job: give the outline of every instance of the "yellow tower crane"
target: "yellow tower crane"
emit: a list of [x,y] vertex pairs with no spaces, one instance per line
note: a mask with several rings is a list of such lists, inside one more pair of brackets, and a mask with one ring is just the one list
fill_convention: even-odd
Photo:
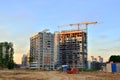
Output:
[[99,22],[95,21],[97,22],[81,22],[73,24],[62,25],[58,26],[58,28],[64,26],[78,26],[78,31],[80,26],[81,25],[85,25],[87,30],[88,25],[91,24],[97,24]]

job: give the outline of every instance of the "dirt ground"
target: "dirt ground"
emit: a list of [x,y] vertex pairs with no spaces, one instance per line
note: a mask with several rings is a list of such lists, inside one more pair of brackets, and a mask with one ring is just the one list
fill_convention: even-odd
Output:
[[112,73],[96,72],[80,72],[77,74],[68,74],[56,71],[38,71],[32,70],[34,71],[30,70],[0,70],[0,80],[120,80],[120,73],[116,73],[112,74]]

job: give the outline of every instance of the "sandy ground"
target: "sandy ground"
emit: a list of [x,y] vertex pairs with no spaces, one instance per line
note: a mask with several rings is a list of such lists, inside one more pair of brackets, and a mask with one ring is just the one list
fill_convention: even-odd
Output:
[[56,71],[40,71],[24,70],[0,70],[0,80],[120,80],[120,73],[116,73],[114,74],[110,73],[98,72],[81,72],[77,74],[68,74]]

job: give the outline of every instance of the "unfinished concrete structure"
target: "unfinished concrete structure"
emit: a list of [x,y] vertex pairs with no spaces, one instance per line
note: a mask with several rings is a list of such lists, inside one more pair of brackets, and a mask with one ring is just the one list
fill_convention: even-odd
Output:
[[60,34],[60,54],[59,52],[60,56],[60,61],[61,65],[67,65],[71,67],[83,68],[87,68],[87,33],[85,31],[81,30],[67,30],[65,31],[61,31]]

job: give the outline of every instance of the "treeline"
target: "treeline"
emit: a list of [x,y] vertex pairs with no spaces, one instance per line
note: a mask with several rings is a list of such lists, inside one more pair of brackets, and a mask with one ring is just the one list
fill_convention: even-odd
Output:
[[109,58],[109,62],[111,62],[111,61],[115,63],[116,63],[120,62],[120,55],[113,55]]
[[13,69],[14,67],[14,63],[13,56],[14,52],[13,45],[12,43],[5,42],[1,42],[0,45],[0,67],[3,68]]

